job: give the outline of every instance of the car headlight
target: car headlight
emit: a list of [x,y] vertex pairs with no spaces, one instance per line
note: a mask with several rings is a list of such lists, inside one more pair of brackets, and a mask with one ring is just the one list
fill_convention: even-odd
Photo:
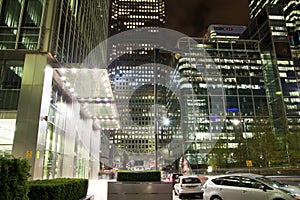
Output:
[[298,194],[293,193],[289,193],[289,195],[296,199],[299,199],[300,200],[300,195]]

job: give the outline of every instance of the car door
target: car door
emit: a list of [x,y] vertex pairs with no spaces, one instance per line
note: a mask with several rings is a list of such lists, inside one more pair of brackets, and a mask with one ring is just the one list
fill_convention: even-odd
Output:
[[240,186],[240,177],[234,176],[227,176],[225,177],[221,177],[214,180],[212,180],[216,185],[215,190],[215,194],[219,195],[222,199],[227,200],[227,199],[232,200],[242,200],[241,195],[241,190],[242,188]]
[[267,190],[262,189],[266,187],[263,183],[262,183],[256,180],[246,177],[241,177],[241,185],[242,189],[241,192],[241,196],[243,200],[251,200],[255,199],[258,200],[268,200],[268,194]]

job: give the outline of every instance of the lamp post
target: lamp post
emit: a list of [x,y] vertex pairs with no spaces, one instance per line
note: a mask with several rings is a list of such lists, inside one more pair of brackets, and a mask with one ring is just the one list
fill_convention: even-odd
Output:
[[157,55],[156,55],[158,50],[156,48],[154,51],[154,125],[155,143],[155,168],[157,171],[158,167],[158,148],[158,109],[157,88],[158,90],[157,85],[158,82],[157,77],[157,67],[156,63]]
[[243,132],[245,132],[245,139],[246,151],[247,157],[246,164],[248,168],[248,171],[250,174],[251,170],[252,162],[250,158],[248,143],[247,132],[246,127],[246,123],[244,119],[240,120],[242,121],[236,119],[232,121],[234,122],[232,123],[236,126],[238,126],[241,122],[242,128],[242,138],[243,136]]
[[[158,167],[158,145],[159,141],[158,134],[158,119],[156,122],[155,131],[156,129],[155,134],[155,168],[157,171]],[[165,126],[169,126],[170,122],[170,121],[167,117],[163,117],[162,121],[161,132],[161,136],[162,138],[160,139],[163,139],[163,127]]]
[[[250,174],[252,164],[252,162],[250,158],[248,143],[247,132],[246,128],[246,124],[245,120],[242,121],[243,127],[243,129],[245,133],[245,139],[246,149],[247,157],[248,161],[247,159],[246,163],[248,167],[248,171]],[[247,163],[250,162],[251,162],[251,163]]]

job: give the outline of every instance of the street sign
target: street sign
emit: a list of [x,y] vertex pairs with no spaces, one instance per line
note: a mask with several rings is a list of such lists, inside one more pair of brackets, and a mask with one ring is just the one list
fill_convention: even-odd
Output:
[[252,164],[252,160],[246,160],[246,166],[248,167],[252,167],[253,165]]
[[32,158],[32,151],[26,151],[26,158]]

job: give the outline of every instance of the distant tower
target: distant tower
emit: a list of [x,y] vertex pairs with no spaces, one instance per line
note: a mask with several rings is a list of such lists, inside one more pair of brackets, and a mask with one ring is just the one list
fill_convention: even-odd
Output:
[[109,30],[110,28],[110,36],[120,32],[136,28],[145,27],[162,27],[165,23],[165,4],[163,0],[129,0],[125,1],[117,0],[113,0],[111,4],[110,25]]
[[[160,59],[156,50],[160,47],[158,43],[159,27],[163,27],[165,23],[165,4],[163,0],[129,0],[125,1],[117,0],[111,1],[111,10],[109,28],[109,32],[110,36],[120,33],[127,30],[146,27],[151,27],[148,33],[154,36],[148,41],[141,42],[142,38],[136,38],[135,42],[125,40],[121,42],[116,42],[112,41],[108,44],[111,49],[108,53],[109,61],[113,61],[108,68],[111,84],[115,94],[118,94],[116,98],[116,102],[121,121],[121,130],[107,130],[105,131],[110,137],[111,142],[121,149],[126,150],[126,152],[143,153],[153,152],[155,149],[155,136],[153,128],[154,122],[154,114],[153,110],[154,100],[154,87],[153,83],[154,73],[154,68],[156,68],[156,61]],[[164,104],[165,99],[161,96],[166,94],[163,87],[157,87],[157,99],[159,104]],[[113,153],[116,156],[122,151]],[[129,108],[124,104],[129,103]],[[124,160],[120,163],[127,163]],[[162,74],[159,70],[157,74]],[[116,167],[126,167],[124,165]],[[158,80],[162,78],[158,76]],[[129,117],[125,115],[129,113]]]

